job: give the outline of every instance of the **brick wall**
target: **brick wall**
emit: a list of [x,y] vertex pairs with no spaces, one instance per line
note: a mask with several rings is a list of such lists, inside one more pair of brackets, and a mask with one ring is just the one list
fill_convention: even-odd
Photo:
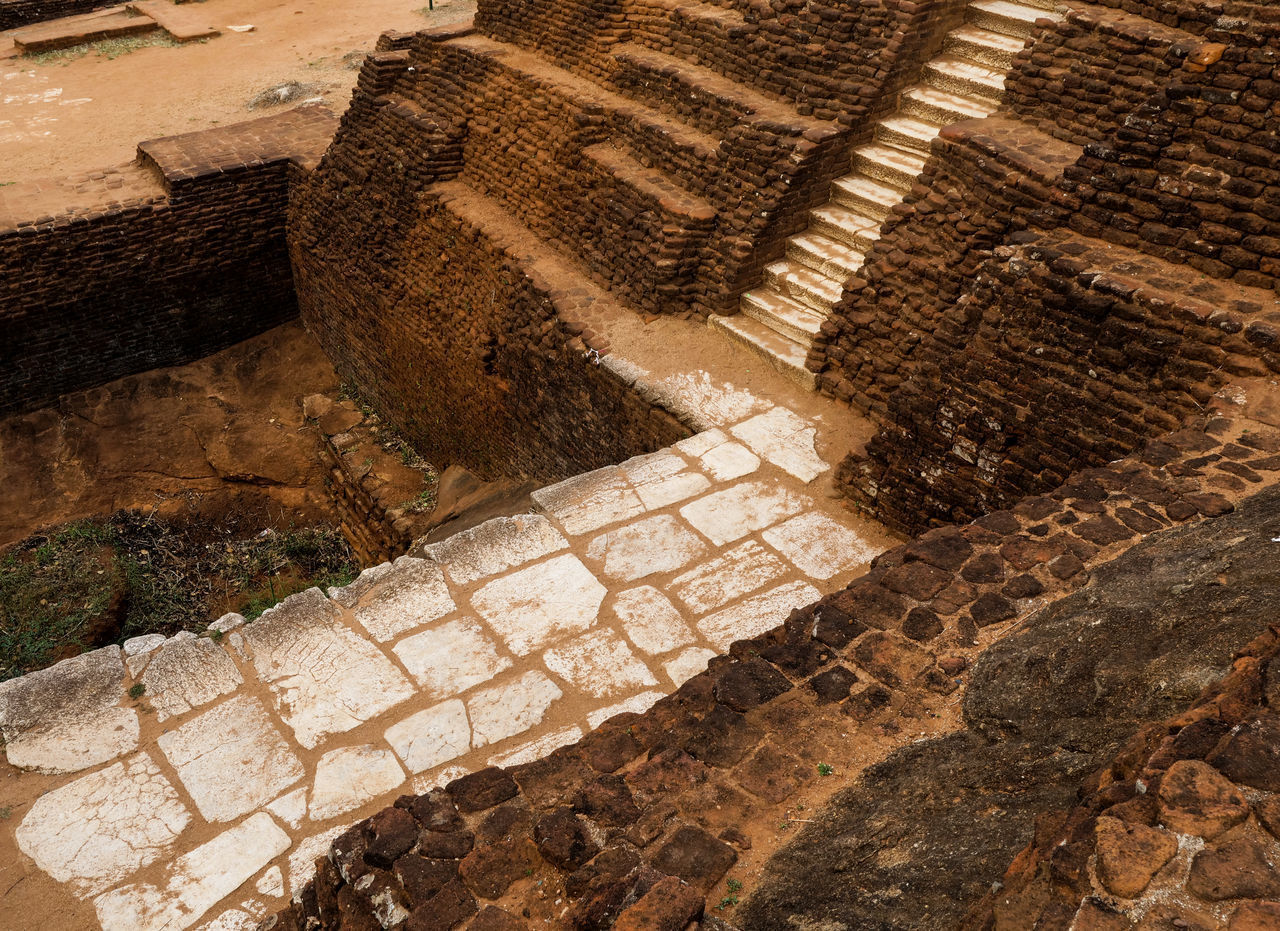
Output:
[[309,108],[228,128],[142,143],[138,163],[64,183],[14,185],[4,190],[9,212],[0,218],[0,327],[6,335],[0,347],[0,414],[36,409],[66,392],[88,388],[134,372],[191,361],[266,330],[297,314],[285,237],[287,191],[299,160],[316,158],[335,127],[331,114],[321,108]]
[[0,0],[0,31],[18,28],[22,26],[53,19],[90,12],[96,9],[112,5],[111,0]]

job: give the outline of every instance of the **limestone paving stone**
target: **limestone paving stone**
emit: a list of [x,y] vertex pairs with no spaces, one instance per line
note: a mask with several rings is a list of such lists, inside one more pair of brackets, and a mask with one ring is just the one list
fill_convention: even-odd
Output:
[[276,897],[282,896],[284,892],[284,881],[281,869],[277,866],[271,866],[255,883],[255,888],[260,894]]
[[705,496],[681,508],[679,513],[697,530],[718,546],[729,543],[797,514],[809,505],[808,500],[782,487],[758,481],[749,481]]
[[704,636],[721,650],[727,650],[733,641],[757,636],[782,623],[794,608],[818,601],[820,594],[812,585],[801,582],[791,582],[747,599],[698,621],[697,626]]
[[583,737],[581,729],[576,726],[570,726],[541,736],[509,752],[497,755],[489,760],[489,765],[504,767],[511,767],[528,763],[543,758],[557,749],[575,743]]
[[168,638],[153,654],[140,680],[145,687],[146,700],[155,709],[158,721],[184,714],[238,688],[244,680],[230,656],[210,638],[192,636],[184,638]]
[[459,618],[407,638],[392,648],[396,655],[418,682],[420,695],[430,700],[462,692],[474,685],[487,681],[511,665],[511,659],[499,654],[495,645],[475,618]]
[[268,803],[264,808],[279,820],[287,823],[290,827],[297,828],[302,821],[306,814],[307,800],[307,786],[301,786]]
[[756,541],[748,541],[674,579],[670,587],[680,599],[696,613],[704,613],[718,608],[743,595],[761,588],[786,574],[787,566],[776,556]]
[[868,563],[878,554],[876,550],[862,541],[855,532],[820,512],[811,511],[786,521],[763,532],[761,537],[811,578],[824,581],[840,572],[858,565]]
[[697,459],[701,468],[715,480],[726,481],[742,477],[756,471],[760,465],[760,459],[746,447],[730,439],[721,429],[707,430],[677,444],[675,448]]
[[[358,594],[355,604],[351,606],[355,618],[376,640],[383,642],[393,639],[401,633],[443,617],[453,611],[455,606],[445,581],[442,568],[434,561],[403,556],[394,561],[389,571],[379,573],[374,584]],[[355,589],[360,585],[358,580],[347,589]],[[350,600],[350,594],[343,594],[344,600]]]
[[708,661],[717,655],[715,651],[705,648],[695,647],[683,651],[674,658],[664,663],[664,669],[677,687],[706,669]]
[[620,467],[646,510],[655,510],[696,495],[710,488],[710,482],[702,474],[686,471],[688,467],[684,459],[670,451],[661,451],[649,455],[635,458],[624,463]]
[[542,656],[547,669],[581,691],[598,698],[613,697],[633,690],[655,685],[657,681],[644,663],[637,659],[622,639],[607,629],[592,632],[547,651]]
[[606,590],[576,556],[563,555],[515,572],[488,583],[472,596],[472,605],[482,617],[504,640],[513,653],[523,656],[559,637],[582,632],[595,624]]
[[588,722],[593,729],[597,728],[604,722],[618,714],[629,713],[642,713],[663,697],[664,693],[656,691],[646,691],[630,697],[620,702],[592,712],[588,714]]
[[317,763],[308,808],[309,817],[313,821],[327,820],[357,808],[364,803],[396,788],[405,780],[405,774],[391,751],[364,745],[340,748],[327,752]]
[[642,586],[617,593],[613,603],[613,612],[618,618],[626,635],[637,648],[650,655],[662,654],[693,642],[694,635],[683,620],[680,614],[663,593],[650,586]]
[[749,447],[756,454],[806,484],[828,470],[829,466],[818,456],[814,447],[817,429],[789,409],[779,406],[731,427],[730,432]]
[[706,553],[706,544],[671,515],[660,515],[605,532],[591,541],[587,554],[590,559],[602,561],[605,576],[625,582],[637,580],[658,573],[674,571]]
[[148,882],[126,885],[98,896],[94,901],[99,920],[106,931],[157,931],[190,927],[211,908],[290,847],[290,839],[265,812],[259,812],[165,866],[163,881],[159,885]]
[[18,847],[58,882],[68,883],[78,895],[92,895],[120,882],[139,869],[163,857],[190,822],[192,817],[152,758],[144,752],[53,789],[36,800],[15,831]]
[[427,545],[423,550],[424,554],[442,565],[447,576],[457,584],[467,584],[567,548],[567,542],[545,516],[530,514],[491,519],[474,528],[457,533],[440,542]]
[[696,429],[706,430],[734,423],[768,408],[769,402],[726,382],[713,382],[710,372],[701,371],[681,372],[655,380],[652,385],[654,393],[666,401],[669,409],[679,410]]
[[177,771],[179,778],[204,817],[211,821],[231,821],[267,803],[304,775],[303,766],[276,730],[260,700],[250,696],[238,696],[188,721],[180,727],[158,737],[157,745]]
[[414,688],[377,648],[338,623],[338,609],[315,588],[289,598],[245,628],[244,637],[253,654],[254,667],[260,679],[270,686],[278,713],[293,730],[298,742],[310,750],[326,735],[348,731],[412,696]]
[[0,684],[0,734],[9,763],[18,768],[50,773],[71,773],[102,763],[135,749],[140,727],[136,710],[119,706],[125,696],[124,667],[119,646],[110,646],[59,662],[53,666]]
[[411,773],[416,774],[456,758],[469,751],[471,736],[465,706],[461,700],[453,699],[414,714],[387,729],[384,737]]
[[473,745],[478,748],[522,733],[541,722],[553,702],[562,696],[562,691],[543,672],[529,671],[513,681],[481,690],[467,700],[467,708],[473,731]]
[[572,478],[560,483],[532,492],[531,496],[537,505],[558,520],[567,532],[573,535],[579,535],[643,513],[644,505],[620,469],[612,466]]
[[315,859],[325,855],[333,841],[350,828],[349,823],[328,828],[305,838],[294,845],[288,856],[289,896],[296,902],[304,887],[315,875]]

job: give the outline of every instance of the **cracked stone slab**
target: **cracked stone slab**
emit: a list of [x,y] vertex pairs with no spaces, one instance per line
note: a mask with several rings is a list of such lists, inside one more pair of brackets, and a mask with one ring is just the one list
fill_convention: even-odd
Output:
[[619,714],[626,713],[643,713],[664,696],[664,692],[654,691],[646,691],[607,707],[595,711],[588,714],[588,722],[592,729],[598,728],[606,721]]
[[716,609],[743,595],[761,588],[786,574],[787,566],[776,556],[758,542],[748,541],[687,572],[672,581],[671,590],[694,611],[699,614]]
[[384,737],[411,773],[415,775],[459,757],[470,749],[470,730],[464,704],[461,700],[454,699],[416,713],[387,729]]
[[523,656],[559,637],[583,632],[595,623],[606,590],[579,559],[571,555],[562,555],[490,582],[472,596],[472,605],[515,654]]
[[154,652],[140,680],[146,688],[145,694],[148,702],[155,710],[159,721],[184,714],[238,688],[244,680],[230,656],[212,639],[201,637],[175,638],[167,640]]
[[867,544],[854,531],[819,512],[808,512],[765,531],[762,536],[765,541],[779,551],[809,577],[825,581],[845,569],[870,562],[879,551]]
[[727,481],[750,474],[760,467],[760,459],[745,446],[731,440],[721,429],[707,430],[675,445],[677,449],[697,459],[701,467],[717,481]]
[[156,931],[187,928],[196,922],[211,908],[256,874],[290,846],[290,839],[265,812],[259,812],[167,865],[159,885],[148,882],[130,884],[100,895],[94,901],[99,919],[105,931]]
[[314,821],[327,820],[355,809],[369,801],[391,791],[405,781],[405,774],[391,751],[364,745],[335,749],[323,755],[317,764],[308,810],[310,819]]
[[706,371],[673,374],[653,382],[648,391],[670,409],[681,412],[683,420],[697,430],[705,430],[733,423],[769,407],[770,403],[726,382],[714,383]]
[[538,506],[557,519],[567,532],[573,535],[580,535],[643,513],[644,505],[621,470],[615,466],[609,466],[532,492],[531,497]]
[[125,696],[124,681],[125,670],[119,646],[110,646],[62,661],[51,667],[0,684],[0,731],[9,763],[18,768],[50,773],[70,773],[103,763],[138,747],[139,725],[137,711],[119,706]]
[[178,773],[179,778],[205,819],[217,822],[231,821],[267,803],[305,775],[303,765],[291,751],[282,735],[277,732],[265,708],[259,700],[250,696],[239,696],[197,716],[180,727],[159,737],[156,743]]
[[441,565],[450,579],[459,584],[467,584],[567,548],[567,541],[544,516],[531,514],[491,519],[471,529],[457,533],[440,542],[426,545],[424,554]]
[[277,866],[271,866],[255,883],[255,889],[261,894],[274,897],[284,896],[284,881],[281,869]]
[[512,682],[479,691],[467,701],[467,708],[473,729],[473,745],[478,748],[522,733],[541,722],[550,707],[563,693],[544,673],[530,670]]
[[657,655],[691,643],[695,637],[679,613],[663,593],[650,586],[642,586],[619,593],[614,600],[613,609],[626,635],[637,648],[650,655]]
[[649,686],[657,685],[657,681],[644,663],[637,659],[622,639],[608,630],[593,632],[547,651],[543,656],[547,669],[586,694],[599,698],[606,698]]
[[489,761],[489,766],[512,767],[538,760],[560,748],[575,743],[583,737],[582,730],[574,725],[541,736],[509,752],[492,757]]
[[392,649],[420,685],[421,694],[429,700],[457,694],[496,675],[512,665],[510,658],[499,655],[495,645],[485,632],[478,620],[471,618],[460,618],[406,638]]
[[[356,620],[379,642],[388,641],[402,633],[443,617],[454,610],[455,605],[447,586],[442,568],[433,560],[402,556],[387,568],[380,566],[365,572],[350,585],[333,591],[334,600],[351,610]],[[372,577],[365,582],[365,575]]]
[[414,694],[413,686],[374,645],[338,623],[338,609],[315,588],[290,597],[244,629],[244,637],[253,654],[254,669],[261,680],[269,685],[278,713],[294,732],[299,744],[311,750],[327,735],[345,732],[397,705]]
[[665,670],[677,687],[705,670],[710,659],[714,658],[717,654],[708,648],[694,647],[684,651],[674,658],[663,665]]
[[281,796],[265,806],[265,809],[290,826],[294,828],[298,827],[306,813],[306,802],[307,790],[304,785]]
[[697,530],[718,546],[726,544],[792,516],[805,509],[810,503],[807,499],[784,488],[759,481],[749,481],[705,496],[680,509],[680,514]]
[[687,471],[688,466],[684,458],[665,450],[634,458],[621,464],[620,468],[631,485],[646,510],[655,510],[701,493],[710,488],[710,482],[699,473]]
[[176,791],[147,753],[140,753],[49,791],[35,801],[15,832],[19,848],[57,881],[70,884],[77,895],[86,896],[105,890],[165,855],[173,843],[191,821],[191,815],[179,799]]
[[806,484],[830,468],[817,454],[815,448],[816,428],[785,407],[775,407],[765,413],[753,417],[731,428],[731,433],[746,444],[756,454]]
[[803,582],[791,582],[742,601],[697,622],[698,629],[723,652],[735,641],[753,637],[766,632],[783,623],[792,610],[814,603],[821,595],[813,586]]
[[587,553],[589,558],[602,561],[605,575],[624,582],[678,569],[707,552],[706,544],[671,515],[660,515],[605,532],[591,541]]

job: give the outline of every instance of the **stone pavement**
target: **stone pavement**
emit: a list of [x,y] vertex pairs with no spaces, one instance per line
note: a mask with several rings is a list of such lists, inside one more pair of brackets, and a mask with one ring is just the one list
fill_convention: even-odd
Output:
[[247,928],[280,907],[310,879],[313,861],[345,828],[407,792],[420,792],[491,764],[510,765],[537,759],[622,711],[641,711],[697,673],[731,642],[776,628],[793,611],[846,584],[892,541],[815,490],[830,466],[815,453],[815,425],[789,409],[704,379],[695,386],[705,422],[717,424],[667,449],[535,491],[536,513],[499,518],[366,571],[346,588],[296,594],[252,623],[228,614],[202,635],[145,636],[0,685],[0,731],[11,770],[2,829],[17,841],[20,870],[46,872],[66,895],[90,903],[107,929]]

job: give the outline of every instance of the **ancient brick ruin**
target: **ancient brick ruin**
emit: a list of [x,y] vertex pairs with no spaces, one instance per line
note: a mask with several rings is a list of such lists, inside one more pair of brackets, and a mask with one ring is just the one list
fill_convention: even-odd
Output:
[[[346,588],[294,596],[257,622],[223,618],[204,636],[125,643],[0,686],[0,731],[22,792],[53,773],[14,831],[27,868],[104,927],[736,929],[799,927],[1272,927],[1280,918],[1274,594],[1280,435],[1280,10],[1245,0],[821,0],[481,0],[474,23],[381,37],[340,122],[319,108],[140,145],[138,162],[91,176],[3,191],[0,412],[23,410],[120,375],[199,356],[298,314],[342,374],[410,442],[481,476],[541,484],[525,513],[413,544],[334,444],[327,465],[366,554],[389,558]],[[218,728],[252,751],[219,768]],[[124,814],[93,807],[96,793],[126,784]]]

